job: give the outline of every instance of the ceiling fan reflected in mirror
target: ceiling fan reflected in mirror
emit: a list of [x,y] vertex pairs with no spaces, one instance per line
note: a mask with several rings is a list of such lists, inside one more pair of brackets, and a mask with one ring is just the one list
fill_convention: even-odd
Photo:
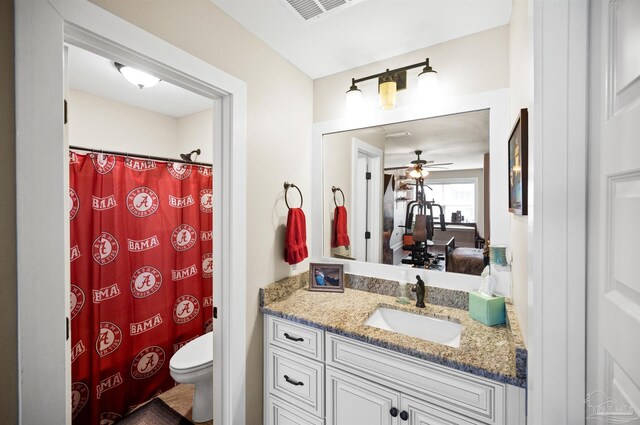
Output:
[[428,161],[420,158],[423,150],[415,150],[415,152],[417,159],[411,161],[411,163],[403,166],[395,167],[388,167],[383,170],[388,171],[406,169],[407,175],[414,179],[423,179],[428,176],[429,172],[426,168],[443,168],[448,165],[452,165],[452,162],[440,163],[434,163],[434,161]]

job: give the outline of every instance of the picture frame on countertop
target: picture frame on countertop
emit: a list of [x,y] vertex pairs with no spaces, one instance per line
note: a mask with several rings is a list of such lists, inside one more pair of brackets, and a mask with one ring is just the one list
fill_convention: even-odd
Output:
[[309,291],[324,292],[344,292],[344,265],[337,263],[310,263],[309,280]]

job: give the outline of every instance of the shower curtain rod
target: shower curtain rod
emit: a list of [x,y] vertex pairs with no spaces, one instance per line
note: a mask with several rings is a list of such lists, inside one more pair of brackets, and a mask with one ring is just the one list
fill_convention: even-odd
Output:
[[181,159],[175,159],[164,157],[137,154],[133,153],[105,150],[101,149],[87,148],[75,146],[69,146],[69,149],[97,153],[101,153],[105,154],[122,156],[127,157],[133,157],[143,159],[154,160],[187,164],[212,167],[212,164],[208,163],[198,162],[188,162]]

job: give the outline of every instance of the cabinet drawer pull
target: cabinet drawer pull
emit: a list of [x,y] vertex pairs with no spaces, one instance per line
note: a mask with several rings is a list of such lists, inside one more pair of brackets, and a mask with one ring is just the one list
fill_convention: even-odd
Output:
[[397,408],[393,407],[390,410],[390,415],[395,418],[396,417],[397,417],[399,412]]
[[409,415],[406,411],[402,411],[400,414],[400,418],[404,421],[407,421],[409,419]]
[[297,342],[301,342],[304,341],[304,338],[298,337],[293,337],[287,333],[285,332],[284,334],[285,338],[289,339],[289,340]]
[[290,379],[287,375],[284,375],[285,381],[295,386],[302,386],[305,384],[302,382]]

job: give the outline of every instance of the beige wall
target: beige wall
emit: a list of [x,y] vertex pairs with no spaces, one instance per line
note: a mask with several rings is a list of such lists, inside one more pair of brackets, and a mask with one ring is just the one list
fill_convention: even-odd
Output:
[[0,2],[0,140],[2,156],[2,167],[0,167],[0,241],[2,241],[2,254],[0,260],[0,375],[2,379],[2,391],[0,391],[0,410],[3,423],[10,424],[17,423],[17,381],[18,377],[17,358],[17,306],[16,261],[15,146],[14,67],[14,42],[13,1]]
[[[355,211],[354,200],[352,194],[352,167],[353,163],[352,150],[352,140],[356,138],[377,148],[384,152],[385,134],[382,130],[368,129],[331,134],[323,137],[323,209],[324,213],[323,224],[324,229],[323,252],[325,256],[330,257],[332,251],[330,246],[334,208],[333,194],[331,190],[332,186],[336,186],[342,189],[345,199],[345,205],[348,211],[348,230],[350,238],[353,239],[353,234]],[[343,255],[350,255],[351,253],[343,248],[338,248],[337,252]],[[339,203],[342,199],[340,194],[336,195]]]
[[[283,199],[285,179],[300,186],[307,199],[310,193],[309,168],[313,86],[312,80],[239,25],[208,0],[172,1],[144,0],[93,0],[99,5],[132,23],[201,59],[246,82],[248,91],[247,154],[246,168],[234,171],[246,174],[248,183],[247,200],[247,348],[247,424],[262,423],[262,318],[258,310],[258,288],[286,276],[301,272],[309,266],[306,260],[294,269],[283,261],[284,226],[287,212]],[[311,220],[307,203],[305,207],[309,224]]]
[[[529,108],[529,117],[531,118],[531,108],[533,104],[533,63],[532,59],[533,49],[532,32],[529,19],[528,6],[528,0],[513,0],[512,14],[509,27],[510,53],[511,121],[515,122],[521,108]],[[511,239],[510,244],[512,256],[513,301],[525,342],[527,342],[528,312],[528,298],[529,278],[528,269],[529,221],[533,213],[532,199],[529,198],[529,216],[517,216],[511,213]],[[529,129],[529,161],[532,157],[532,126],[530,122]],[[533,193],[531,173],[533,169],[531,162],[529,163],[529,197]]]
[[[323,242],[323,255],[330,258],[332,250],[330,244],[334,209],[333,198],[333,194],[330,190],[332,186],[340,187],[344,194],[349,220],[353,218],[351,205],[352,195],[352,175],[351,164],[352,160],[351,145],[352,136],[350,132],[345,133],[337,133],[323,137],[323,214],[323,233],[324,237]],[[335,250],[335,251],[343,255],[351,255],[350,250],[341,247]],[[350,238],[353,236],[351,223],[348,223],[348,230]],[[337,200],[342,199],[338,193]]]
[[201,153],[198,157],[197,162],[203,162],[212,163],[213,155],[213,144],[209,141],[213,140],[213,110],[205,110],[177,119],[178,126],[177,128],[178,152],[183,153],[190,152],[197,148],[201,149]]
[[68,107],[69,144],[82,147],[111,150],[169,157],[177,157],[177,122],[175,118],[78,91],[69,90]]
[[[438,72],[439,84],[446,95],[457,96],[505,88],[509,86],[509,26],[503,26],[436,45],[325,77],[314,81],[314,123],[345,117],[345,93],[349,88],[352,78],[358,78],[381,72],[387,68],[391,69],[423,61],[428,57],[432,66]],[[416,78],[421,69],[407,71],[408,89],[398,93],[398,105],[405,105],[410,102],[417,86]],[[377,89],[374,81],[366,81],[357,86],[363,91],[365,101],[376,103]]]
[[68,100],[69,116],[69,145],[99,149],[111,150],[179,159],[179,154],[187,152],[199,147],[202,151],[198,159],[199,162],[212,162],[213,110],[204,111],[178,118],[150,111],[115,101],[74,90],[69,90]]

